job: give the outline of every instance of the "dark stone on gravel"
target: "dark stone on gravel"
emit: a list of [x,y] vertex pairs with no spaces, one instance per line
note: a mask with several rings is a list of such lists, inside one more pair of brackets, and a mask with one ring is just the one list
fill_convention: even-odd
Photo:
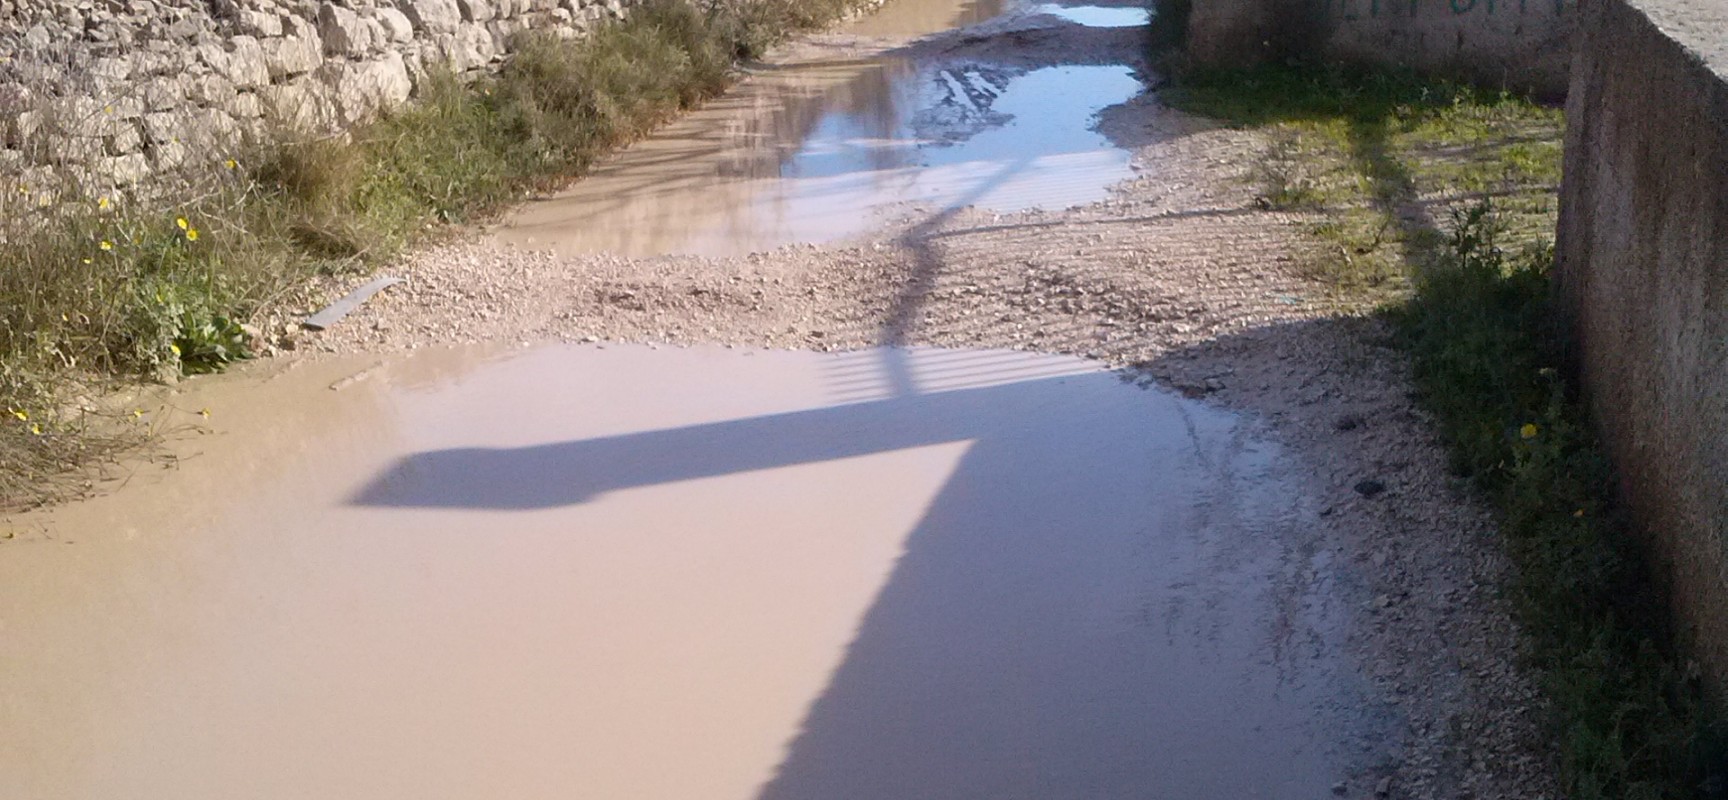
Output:
[[1365,497],[1373,497],[1380,494],[1386,490],[1385,484],[1376,480],[1364,480],[1355,484],[1354,488],[1357,492]]

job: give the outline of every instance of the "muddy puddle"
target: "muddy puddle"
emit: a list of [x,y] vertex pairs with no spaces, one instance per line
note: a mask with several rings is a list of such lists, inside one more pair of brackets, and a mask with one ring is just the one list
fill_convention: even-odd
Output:
[[1031,7],[1028,13],[1049,15],[1085,26],[1103,28],[1144,26],[1150,24],[1150,9],[1145,7],[1116,6],[1040,4]]
[[1309,533],[1314,514],[1276,448],[1249,435],[1229,416],[1072,359],[1005,352],[881,350],[844,355],[624,346],[555,346],[495,354],[425,352],[385,364],[340,360],[208,380],[161,414],[199,421],[175,437],[178,467],[143,466],[113,495],[5,522],[15,538],[0,543],[0,708],[0,796],[24,798],[705,798],[1321,798],[1377,735],[1341,652],[1346,574]]
[[[609,252],[636,257],[673,253],[729,257],[790,244],[841,241],[893,222],[929,223],[944,213],[968,206],[1004,213],[1034,209],[1058,210],[1107,198],[1109,187],[1132,176],[1129,154],[1093,130],[1098,112],[1139,95],[1145,87],[1128,65],[1086,62],[1032,69],[1013,65],[1014,58],[924,56],[903,48],[862,60],[840,44],[797,61],[759,69],[740,87],[597,167],[589,177],[553,197],[527,203],[491,233],[496,239],[521,246],[575,253]],[[1033,26],[1074,25],[1104,28],[1146,25],[1145,9],[1091,5],[923,2],[903,0],[852,26],[852,36],[908,37],[1006,16]]]

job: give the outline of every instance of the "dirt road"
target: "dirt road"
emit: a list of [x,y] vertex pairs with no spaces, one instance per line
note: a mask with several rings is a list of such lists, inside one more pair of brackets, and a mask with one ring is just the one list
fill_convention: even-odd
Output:
[[[905,347],[1068,355],[1120,372],[1077,372],[1170,387],[1201,413],[1225,415],[1170,460],[1206,459],[1209,437],[1235,438],[1226,462],[1265,444],[1275,466],[1279,524],[1237,523],[1234,537],[1273,536],[1272,554],[1242,556],[1256,579],[1233,583],[1226,568],[1185,578],[1232,589],[1204,596],[1241,607],[1217,619],[1285,620],[1292,632],[1319,637],[1318,677],[1264,690],[1347,720],[1316,766],[1289,759],[1303,793],[1321,781],[1339,797],[1524,798],[1555,796],[1536,692],[1517,664],[1518,634],[1495,590],[1508,573],[1488,514],[1450,477],[1428,422],[1409,400],[1403,364],[1380,322],[1337,314],[1325,288],[1300,274],[1301,219],[1257,208],[1252,171],[1267,142],[1168,110],[1138,87],[1158,82],[1144,60],[1143,29],[1123,22],[1126,7],[938,8],[799,42],[776,53],[738,91],[601,167],[593,180],[531,204],[496,226],[420,252],[388,273],[406,278],[330,332],[296,331],[290,306],[268,328],[281,362],[334,386],[375,360],[412,388],[409,352],[477,342],[493,348],[556,342],[579,344],[591,368],[598,353],[652,353],[646,347],[695,346],[695,350],[862,352],[886,365]],[[897,728],[868,714],[916,714],[915,704],[860,710],[841,696],[813,707],[801,746],[853,753]],[[1264,765],[1253,739],[1224,736],[1211,751],[1165,729],[1166,740],[1127,732],[1129,744],[1162,743],[1204,773]],[[840,796],[845,770],[785,771],[800,761],[798,744],[762,797]],[[1040,719],[1055,739],[1089,702],[1136,707],[1129,673],[1107,674],[1124,693],[1093,699],[1065,696]],[[1211,640],[1238,658],[1278,666],[1279,633],[1252,628]],[[1044,786],[1043,796],[1113,796],[1125,784],[1101,779],[1104,795],[1076,789],[1077,773],[1005,785]],[[1059,393],[1016,416],[1006,431],[1095,403]],[[846,673],[859,693],[914,679],[913,661],[894,661],[895,675]],[[483,465],[408,460],[402,474],[492,475]],[[1067,617],[1040,618],[1026,647],[1062,649]],[[359,505],[438,509],[436,497],[407,500],[385,483]],[[968,729],[923,744],[929,781]],[[863,783],[915,796],[970,797],[956,785]],[[1200,781],[1166,786],[1179,795],[1278,785]],[[430,496],[497,497],[451,478]],[[1092,415],[1134,442],[1144,424]],[[889,396],[917,382],[881,365]],[[676,357],[655,368],[699,371],[712,362]],[[961,716],[980,725],[1009,725],[1009,718],[970,710]],[[1171,679],[1183,692],[1227,692],[1229,687]],[[422,452],[461,445],[434,436],[414,440]],[[968,601],[920,583],[930,603]],[[1109,437],[1090,427],[1086,447],[1109,451]],[[1082,726],[1067,733],[1096,747],[1100,731]],[[918,38],[934,22],[976,25]],[[461,427],[448,408],[421,422]],[[1010,473],[998,481],[1047,481],[1049,474]],[[574,428],[562,435],[581,442],[605,432]],[[1208,502],[1239,510],[1247,500],[1226,496]],[[1176,716],[1204,717],[1206,697]],[[955,687],[937,682],[917,689],[936,696]],[[1306,690],[1354,686],[1315,700]],[[1141,454],[1118,463],[1153,471]],[[884,570],[893,548],[869,555]],[[1093,496],[1085,481],[1063,489]]]

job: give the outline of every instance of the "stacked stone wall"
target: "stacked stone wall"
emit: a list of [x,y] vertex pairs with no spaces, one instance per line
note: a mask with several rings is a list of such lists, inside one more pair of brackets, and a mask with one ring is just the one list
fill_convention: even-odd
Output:
[[84,191],[133,191],[175,174],[226,162],[252,141],[284,132],[319,133],[343,130],[409,98],[432,68],[471,72],[493,68],[507,56],[519,33],[532,29],[573,37],[626,12],[624,0],[0,0],[0,175],[16,179],[20,192],[46,191],[71,179]]

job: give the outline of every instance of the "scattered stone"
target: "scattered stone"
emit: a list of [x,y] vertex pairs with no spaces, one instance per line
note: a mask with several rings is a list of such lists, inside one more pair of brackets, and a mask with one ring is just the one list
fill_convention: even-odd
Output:
[[1369,479],[1358,482],[1353,487],[1355,491],[1365,497],[1374,497],[1384,492],[1387,488],[1383,482],[1377,480]]

